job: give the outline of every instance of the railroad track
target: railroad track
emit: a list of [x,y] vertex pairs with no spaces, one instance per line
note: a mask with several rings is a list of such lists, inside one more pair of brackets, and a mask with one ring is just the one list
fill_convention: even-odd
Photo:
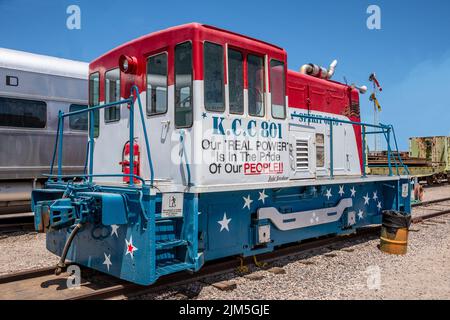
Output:
[[23,216],[17,217],[14,215],[8,216],[10,215],[4,215],[0,216],[0,235],[3,235],[16,232],[27,232],[34,231],[34,226],[33,217],[32,213],[25,213],[21,215]]
[[411,204],[413,208],[420,208],[428,213],[417,214],[412,217],[412,223],[419,223],[424,220],[430,219],[448,214],[450,214],[450,196],[445,198],[437,199],[428,201],[424,201],[420,203]]
[[[95,271],[81,267],[81,273],[83,277],[80,289],[68,289],[66,284],[69,274],[63,274],[58,277],[54,275],[54,267],[41,268],[12,274],[0,277],[0,299],[34,299],[38,298],[51,299],[79,300],[114,299],[125,299],[147,294],[155,293],[172,288],[176,288],[186,284],[198,281],[204,282],[207,278],[217,275],[236,271],[240,264],[238,258],[226,258],[228,259],[207,263],[198,273],[188,273],[184,272],[168,275],[158,280],[156,284],[149,286],[142,286],[123,281]],[[284,258],[331,246],[334,250],[354,245],[354,240],[373,237],[378,237],[380,226],[371,226],[359,230],[355,233],[344,236],[333,236],[321,238],[279,248],[276,251],[257,256],[260,262],[269,263]],[[443,215],[450,214],[450,198],[445,198],[412,205],[416,208],[420,207],[433,208],[433,206],[440,206],[447,201],[449,209],[423,214],[417,217],[413,217],[412,222],[417,223]],[[252,257],[248,257],[244,260],[244,264],[253,264]],[[51,286],[56,286],[58,290],[51,290]]]

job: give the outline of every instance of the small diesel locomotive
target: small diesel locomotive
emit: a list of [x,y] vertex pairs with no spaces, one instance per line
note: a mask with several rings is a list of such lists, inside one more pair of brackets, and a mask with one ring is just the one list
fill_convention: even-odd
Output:
[[[161,276],[185,270],[197,271],[208,261],[229,256],[252,256],[272,251],[281,245],[330,234],[348,234],[365,225],[380,223],[383,209],[410,212],[410,187],[407,168],[401,165],[401,159],[394,159],[396,144],[393,126],[364,124],[360,120],[359,92],[365,89],[332,81],[336,61],[327,69],[313,64],[304,65],[300,72],[287,70],[287,53],[281,48],[262,41],[207,25],[192,23],[149,34],[120,46],[89,63],[89,109],[60,113],[51,169],[45,188],[33,190],[32,199],[36,230],[47,233],[47,249],[61,257],[56,272],[64,270],[66,258],[78,264],[142,285],[152,284]],[[77,175],[64,175],[61,170],[65,144],[63,132],[69,117],[84,112],[89,114],[88,154],[83,172]],[[386,137],[390,167],[388,176],[366,176],[366,136],[370,134],[380,134]],[[100,118],[98,131],[94,131],[94,118]]]

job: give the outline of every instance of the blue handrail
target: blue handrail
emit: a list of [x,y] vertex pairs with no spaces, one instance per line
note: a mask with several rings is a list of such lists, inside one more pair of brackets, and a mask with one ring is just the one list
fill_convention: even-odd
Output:
[[143,113],[141,101],[140,99],[138,87],[134,84],[131,89],[131,95],[135,90],[138,103],[142,126],[143,126],[144,138],[145,139],[147,155],[149,163],[151,178],[150,177],[151,182],[150,185],[153,186],[154,178],[154,172],[151,155],[150,149],[150,145],[148,139],[147,131],[146,129],[145,118]]
[[[88,108],[66,113],[59,111],[58,120],[58,125],[54,150],[50,170],[50,174],[45,176],[57,178],[59,182],[63,178],[88,177],[91,183],[93,177],[117,177],[121,176],[130,178],[129,185],[133,186],[135,178],[142,182],[142,187],[146,186],[145,180],[140,176],[132,174],[93,174],[94,125],[94,111],[101,109],[124,104],[128,104],[130,108],[130,163],[130,172],[133,172],[134,162],[134,104],[137,99],[140,113],[140,117],[142,124],[146,146],[146,151],[150,169],[150,187],[153,187],[154,179],[154,172],[151,155],[150,146],[147,134],[145,119],[142,108],[142,104],[140,98],[138,86],[133,85],[130,91],[130,98],[96,106],[92,106]],[[62,169],[64,118],[83,113],[89,112],[89,127],[88,142],[89,164],[89,174],[79,175],[62,175]],[[53,169],[57,151],[58,151],[58,175],[53,175]]]
[[188,187],[191,186],[191,178],[190,165],[189,165],[185,149],[185,135],[184,130],[181,130],[180,135],[180,141],[181,149],[180,160],[183,161],[183,157],[185,162],[187,173],[187,185]]
[[[373,124],[352,121],[320,116],[321,115],[299,114],[295,113],[291,113],[291,119],[298,118],[308,120],[308,123],[313,120],[323,121],[324,124],[328,124],[330,129],[330,177],[332,180],[334,176],[333,155],[333,124],[338,123],[354,125],[363,127],[362,128],[362,177],[366,177],[365,170],[367,165],[365,160],[366,152],[366,144],[365,139],[367,134],[384,134],[387,143],[389,176],[393,176],[392,169],[391,149],[390,132],[393,136],[397,155],[400,164],[406,174],[410,174],[407,166],[403,162],[399,153],[395,132],[392,125],[385,125],[381,123],[377,125]],[[394,164],[396,168],[397,175],[399,175],[398,164],[395,159],[395,155],[393,155],[394,159]],[[366,131],[366,127],[375,128],[376,130],[368,132]]]

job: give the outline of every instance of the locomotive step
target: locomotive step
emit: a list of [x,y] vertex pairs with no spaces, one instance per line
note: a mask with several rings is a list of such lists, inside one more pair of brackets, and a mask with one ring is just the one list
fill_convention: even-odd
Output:
[[178,262],[178,260],[174,260],[172,261],[177,263],[171,263],[167,262],[162,266],[158,266],[156,270],[156,272],[157,276],[161,276],[177,272],[194,268],[194,265],[192,264],[187,263],[183,262]]
[[177,239],[174,239],[170,240],[165,240],[157,241],[156,244],[156,250],[161,250],[168,249],[188,244],[186,240]]
[[181,219],[184,217],[163,217],[159,214],[155,214],[155,223],[162,223],[173,222],[174,219]]

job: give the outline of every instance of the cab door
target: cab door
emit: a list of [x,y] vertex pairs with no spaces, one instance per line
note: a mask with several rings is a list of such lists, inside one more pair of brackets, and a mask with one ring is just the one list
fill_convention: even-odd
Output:
[[[146,113],[147,135],[149,139],[154,170],[156,179],[161,180],[167,180],[171,179],[171,166],[167,164],[171,157],[171,138],[173,130],[173,121],[171,121],[173,113],[170,107],[173,103],[173,86],[168,86],[168,69],[169,53],[166,51],[160,51],[147,57],[146,68],[147,68],[146,81],[146,90],[145,97]],[[144,141],[141,141],[140,145],[145,146]]]

